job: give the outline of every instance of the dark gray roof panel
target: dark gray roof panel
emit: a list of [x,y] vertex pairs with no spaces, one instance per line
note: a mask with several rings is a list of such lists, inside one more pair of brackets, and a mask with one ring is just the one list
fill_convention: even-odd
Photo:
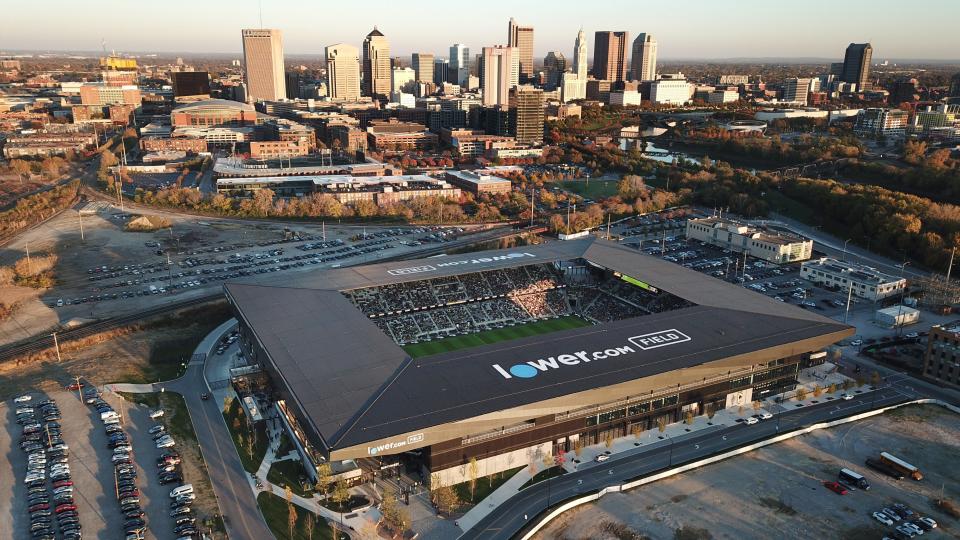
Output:
[[[282,383],[288,387],[330,448],[337,448],[608,385],[816,337],[832,335],[850,328],[835,321],[617,244],[589,239],[571,242],[552,242],[542,245],[320,271],[277,280],[225,284],[225,288],[282,375]],[[445,353],[413,360],[338,291],[578,258],[627,274],[689,301],[698,306],[633,319]],[[501,377],[491,365],[509,366],[574,351],[601,350],[648,332],[677,329],[691,340],[609,360],[551,369],[529,379]]]

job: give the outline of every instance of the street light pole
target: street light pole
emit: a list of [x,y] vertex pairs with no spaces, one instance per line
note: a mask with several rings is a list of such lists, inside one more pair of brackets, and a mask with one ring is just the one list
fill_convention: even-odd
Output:
[[842,259],[845,263],[847,251],[847,247],[848,243],[853,239],[848,239],[844,241],[843,248],[843,252]]

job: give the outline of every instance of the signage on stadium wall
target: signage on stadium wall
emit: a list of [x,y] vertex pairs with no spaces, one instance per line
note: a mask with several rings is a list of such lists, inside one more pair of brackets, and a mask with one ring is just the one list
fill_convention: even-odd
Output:
[[392,451],[423,442],[425,437],[423,433],[419,433],[414,435],[409,436],[405,439],[387,442],[376,446],[371,446],[366,449],[369,455],[374,456],[386,451]]
[[480,264],[520,258],[536,258],[536,255],[528,252],[515,252],[502,255],[486,257],[477,257],[439,262],[417,266],[392,269],[387,270],[388,274],[395,276],[407,275],[435,271],[441,268],[466,265]]
[[581,351],[557,355],[516,364],[506,369],[496,363],[491,366],[495,371],[506,379],[519,378],[532,378],[543,372],[568,366],[574,366],[584,363],[633,354],[639,352],[691,341],[691,337],[676,329],[669,329],[631,337],[626,340],[630,343],[612,347],[603,350],[591,351]]

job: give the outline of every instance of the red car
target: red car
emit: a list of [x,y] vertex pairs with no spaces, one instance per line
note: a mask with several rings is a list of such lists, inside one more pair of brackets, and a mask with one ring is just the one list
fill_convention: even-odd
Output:
[[72,511],[77,509],[76,505],[70,504],[63,504],[61,505],[56,507],[55,512],[56,513],[61,513],[67,511]]
[[840,495],[845,495],[849,492],[842,485],[834,481],[824,482],[823,485],[832,491]]
[[73,482],[69,480],[63,480],[61,481],[55,482],[53,485],[54,488],[57,488],[69,486],[73,486]]
[[66,390],[75,391],[79,390],[83,387],[83,383],[74,383],[66,386],[65,387]]
[[138,489],[134,488],[133,490],[125,492],[120,493],[118,496],[118,500],[122,500],[122,499],[130,497],[139,497],[140,493]]
[[32,513],[33,512],[43,510],[48,510],[50,505],[46,503],[42,503],[29,507],[28,511]]

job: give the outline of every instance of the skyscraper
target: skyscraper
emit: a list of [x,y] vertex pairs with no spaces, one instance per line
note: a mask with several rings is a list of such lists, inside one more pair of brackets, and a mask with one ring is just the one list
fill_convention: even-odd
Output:
[[632,79],[636,81],[650,81],[655,79],[656,73],[657,49],[657,42],[651,34],[642,33],[633,41],[632,58]]
[[507,45],[517,49],[518,74],[520,83],[524,83],[532,81],[534,72],[533,59],[534,27],[530,26],[520,26],[512,17],[509,22],[508,31],[508,38]]
[[521,85],[511,89],[510,104],[510,117],[511,131],[516,138],[517,142],[523,144],[539,144],[543,142],[544,124],[544,99],[543,90],[529,85]]
[[867,89],[869,84],[869,74],[872,57],[872,47],[870,43],[857,44],[852,42],[846,49],[841,77],[841,81],[857,84],[857,91],[861,91]]
[[277,100],[286,98],[285,83],[284,62],[281,31],[276,29],[243,29],[242,35],[245,71],[245,78],[247,86],[247,98],[251,100]]
[[625,31],[597,31],[595,35],[594,60],[593,74],[595,78],[601,80],[622,81],[627,79],[627,44],[629,40],[629,33]]
[[552,90],[556,88],[560,85],[560,77],[566,71],[567,65],[566,57],[560,52],[550,50],[544,59],[544,66],[545,74],[544,87],[548,90]]
[[431,53],[425,53],[419,52],[412,54],[412,66],[416,74],[416,80],[422,82],[434,82],[434,55]]
[[573,61],[573,70],[577,77],[585,81],[586,81],[588,73],[588,47],[586,37],[584,32],[581,28],[575,41],[575,47]]
[[573,55],[573,73],[563,73],[561,77],[561,99],[564,103],[574,100],[586,98],[586,84],[588,76],[588,54],[586,37],[582,28],[578,33],[575,43],[575,47]]
[[951,82],[949,93],[949,97],[960,97],[960,72],[952,77]]
[[481,86],[483,91],[482,106],[508,106],[510,97],[509,93],[513,71],[516,65],[515,59],[516,49],[512,47],[495,46],[491,47],[483,47],[480,70]]
[[193,71],[191,72],[172,72],[171,74],[174,98],[193,96],[210,96],[210,84],[208,71]]
[[389,99],[391,91],[391,64],[389,40],[375,27],[366,37],[363,44],[363,95],[385,98]]
[[469,48],[463,44],[455,44],[450,47],[449,62],[449,82],[465,87],[467,86],[470,73],[470,57]]
[[327,64],[328,90],[329,97],[334,100],[355,101],[360,98],[360,72],[359,49],[348,44],[341,43],[325,47],[325,53]]
[[438,85],[441,85],[446,82],[449,82],[449,61],[445,59],[435,59],[433,70],[434,75],[433,82]]

